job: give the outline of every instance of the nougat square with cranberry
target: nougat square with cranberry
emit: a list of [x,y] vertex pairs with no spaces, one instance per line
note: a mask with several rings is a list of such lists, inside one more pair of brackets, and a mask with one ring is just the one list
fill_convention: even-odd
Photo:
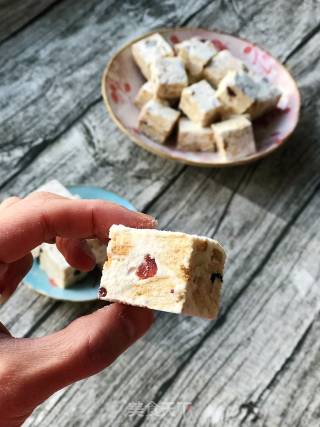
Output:
[[216,317],[218,313],[225,258],[225,253],[221,245],[215,240],[209,238],[177,232],[128,228],[121,225],[112,225],[109,235],[110,239],[107,250],[107,260],[104,266],[99,293],[100,299],[119,302],[164,311],[202,317],[212,319]]

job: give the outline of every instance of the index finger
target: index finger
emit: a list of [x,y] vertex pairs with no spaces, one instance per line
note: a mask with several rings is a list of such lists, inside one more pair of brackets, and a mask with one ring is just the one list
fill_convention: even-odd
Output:
[[102,241],[107,241],[109,229],[112,224],[121,224],[137,228],[153,228],[156,222],[152,217],[138,212],[134,212],[115,204],[99,200],[73,200],[45,193],[40,196],[38,192],[37,197],[29,197],[18,202],[1,212],[0,219],[0,263],[10,263],[19,259],[43,242],[52,241],[55,237],[84,238],[96,237]]

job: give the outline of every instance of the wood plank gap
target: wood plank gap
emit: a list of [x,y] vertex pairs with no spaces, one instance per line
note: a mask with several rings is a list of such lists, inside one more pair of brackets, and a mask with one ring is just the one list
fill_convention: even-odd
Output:
[[55,142],[71,129],[79,120],[85,116],[90,109],[100,102],[101,97],[100,94],[98,98],[97,98],[88,105],[85,110],[70,122],[67,127],[62,130],[56,135],[52,138],[46,140],[42,140],[39,144],[31,149],[17,164],[21,163],[21,167],[12,175],[8,179],[1,183],[0,187],[0,191],[19,175],[26,168],[44,151],[47,147]]
[[224,208],[215,228],[213,234],[212,232],[212,236],[215,236],[220,228],[221,225],[225,217],[232,202],[238,191],[245,179],[249,174],[248,168],[245,172],[241,177],[236,186],[233,190],[227,202],[224,207]]
[[[204,390],[215,375],[211,377],[208,380],[199,391],[193,399],[191,403],[193,404],[197,401],[203,390]],[[217,390],[213,396],[213,398],[214,398],[222,392],[225,386],[225,384],[224,384]],[[229,356],[221,366],[222,369],[232,357],[234,355],[230,354]],[[236,371],[240,371],[245,362],[241,361],[238,365]],[[196,426],[200,422],[199,418],[200,419],[202,415],[203,414],[199,413],[196,422]],[[235,347],[235,352],[237,352],[241,347],[241,343],[240,343]],[[235,374],[235,372],[232,373],[232,374],[228,376],[228,380],[231,380]],[[181,425],[181,421],[183,421],[183,417],[182,416],[178,425],[179,426]],[[215,373],[218,374],[218,371]]]
[[20,27],[15,30],[10,34],[6,37],[1,40],[0,41],[0,46],[10,39],[11,38],[15,36],[19,33],[21,32],[30,25],[32,25],[35,21],[48,13],[58,5],[58,4],[63,2],[65,0],[56,0],[55,2],[50,4],[44,9],[40,12],[34,16]]
[[149,202],[146,205],[143,209],[143,212],[147,213],[152,207],[162,196],[178,179],[187,168],[187,167],[188,166],[184,165],[181,170],[168,181],[168,182],[154,198]]
[[302,47],[303,47],[319,32],[320,28],[320,21],[317,25],[307,33],[295,47],[287,54],[283,61],[284,65],[290,59],[299,51],[300,51]]
[[300,416],[297,421],[297,424],[295,424],[295,427],[298,427],[303,426],[302,421],[304,418],[306,413],[314,399],[314,392],[310,397],[310,398],[304,409],[301,413]]
[[301,336],[296,345],[293,349],[290,355],[285,359],[283,364],[280,367],[274,374],[269,382],[260,393],[255,401],[246,402],[240,406],[247,411],[243,418],[240,422],[239,427],[243,426],[246,421],[251,414],[252,416],[252,409],[257,407],[259,403],[265,392],[269,389],[273,387],[279,376],[281,376],[290,364],[295,356],[301,349],[306,339],[309,334],[316,319],[314,318],[309,324],[305,331]]
[[203,11],[208,7],[210,6],[212,2],[208,2],[207,4],[203,5],[190,15],[188,17],[181,21],[180,26],[186,26],[195,16]]
[[[293,225],[310,203],[317,192],[320,188],[320,181],[314,190],[301,208],[297,210],[290,220],[285,226],[278,236],[269,250],[258,266],[253,272],[244,286],[235,296],[226,310],[217,320],[212,327],[208,330],[197,344],[193,350],[191,350],[189,355],[185,360],[168,380],[166,380],[158,390],[153,399],[154,402],[157,403],[173,383],[177,377],[184,368],[196,354],[201,349],[202,345],[214,330],[222,326],[225,322],[229,313],[242,295],[252,282],[262,271],[271,257],[273,253],[288,233]],[[146,414],[133,427],[140,427],[144,421]],[[304,334],[299,341],[300,342],[302,338],[305,339]]]
[[218,328],[226,321],[228,313],[230,312],[233,306],[254,280],[261,272],[267,264],[273,253],[278,247],[282,241],[286,236],[289,232],[291,228],[300,216],[311,202],[316,193],[320,190],[320,180],[314,190],[306,200],[302,206],[302,207],[297,209],[290,219],[279,234],[275,239],[272,245],[267,253],[255,270],[251,274],[246,283],[239,291],[235,296],[226,310],[217,320],[214,326]]
[[61,301],[57,301],[51,306],[50,306],[48,310],[44,312],[42,316],[40,317],[39,318],[24,335],[24,338],[29,338],[38,327],[40,325],[58,308],[61,304]]
[[241,23],[243,24],[245,21],[245,20],[241,14],[238,9],[238,5],[236,0],[231,0],[231,6],[235,14],[238,18]]

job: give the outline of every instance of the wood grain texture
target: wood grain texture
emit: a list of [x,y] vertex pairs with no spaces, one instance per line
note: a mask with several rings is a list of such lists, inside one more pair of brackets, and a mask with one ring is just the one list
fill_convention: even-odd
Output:
[[10,38],[11,36],[36,19],[42,14],[48,11],[58,0],[37,0],[39,1],[29,0],[22,1],[16,0],[0,0],[0,42]]
[[135,2],[89,1],[91,2],[66,0],[59,3],[48,13],[0,46],[0,107],[1,111],[0,128],[1,155],[0,160],[0,180],[3,184],[8,182],[27,165],[47,146],[70,127],[93,106],[100,102],[100,79],[106,63],[115,49],[127,40],[152,27],[167,25],[179,25],[204,2],[185,2],[183,6],[178,8],[172,0],[163,1],[156,6],[152,2],[142,1],[136,6]]
[[[46,149],[25,169],[23,174],[14,179],[10,186],[6,187],[0,194],[0,199],[10,195],[18,195],[22,196],[30,192],[43,183],[53,178],[58,178],[67,185],[81,183],[93,184],[114,191],[130,200],[138,209],[144,210],[146,206],[171,184],[183,168],[173,163],[157,158],[133,145],[112,126],[111,121],[106,115],[102,102],[95,110],[94,114],[73,128],[51,146]],[[34,293],[29,289],[20,288],[1,310],[1,320],[18,336],[24,336],[32,325],[44,316],[51,315],[53,302]],[[20,312],[24,300],[28,301],[26,312],[22,316]],[[151,174],[148,165],[152,162],[153,166]],[[89,137],[90,132],[94,132],[94,137]],[[109,134],[107,141],[105,134]],[[121,145],[121,151],[117,148]],[[123,175],[127,176],[125,181]]]
[[[229,255],[220,318],[217,322],[159,313],[153,329],[104,372],[59,392],[37,409],[25,426],[137,426],[141,425],[182,426],[319,426],[319,400],[316,392],[319,385],[318,335],[319,331],[319,191],[320,185],[319,110],[319,5],[317,1],[293,2],[282,0],[278,2],[247,2],[225,1],[175,4],[164,1],[158,9],[149,2],[127,3],[116,10],[112,3],[96,2],[89,11],[87,3],[71,14],[70,2],[64,1],[24,31],[25,42],[17,35],[2,46],[10,44],[11,69],[24,63],[25,53],[21,47],[29,47],[33,30],[45,38],[35,49],[40,58],[45,58],[44,76],[52,85],[60,83],[49,67],[54,63],[61,80],[61,99],[54,95],[46,100],[52,109],[57,102],[56,115],[50,112],[44,122],[21,123],[20,119],[7,120],[8,131],[0,130],[0,139],[8,141],[8,152],[14,167],[9,173],[2,169],[0,198],[10,194],[25,194],[49,178],[57,176],[65,183],[95,183],[130,198],[136,206],[158,216],[161,227],[214,236],[224,244]],[[303,104],[300,126],[287,146],[270,158],[249,167],[215,171],[188,168],[158,159],[134,146],[111,124],[100,101],[95,76],[109,55],[107,47],[163,22],[174,24],[181,22],[226,30],[261,43],[287,64],[297,78],[302,92]],[[22,287],[0,311],[1,319],[19,336],[39,336],[61,328],[76,316],[94,308],[92,304],[81,306],[52,302]],[[19,103],[23,103],[21,115],[33,110],[40,116],[43,106],[44,86],[38,85],[32,90],[23,84],[28,96],[37,94],[28,106],[21,93],[11,107],[11,115],[19,114]],[[60,37],[67,30],[68,49],[89,38],[91,46],[75,48],[79,58],[59,57]],[[156,402],[163,411],[156,416],[142,412],[134,413],[138,402]],[[167,402],[185,402],[191,404],[186,416],[173,411],[173,416],[163,410]],[[73,92],[86,85],[86,96],[73,97]],[[129,33],[125,34],[121,26],[128,21],[126,13],[130,14]],[[68,93],[68,79],[73,72],[76,81]],[[84,74],[76,70],[76,63],[84,63]],[[11,160],[8,156],[2,164],[8,168]],[[96,22],[102,13],[102,29]],[[95,54],[98,58],[94,64],[88,62]],[[53,18],[58,27],[52,27]],[[10,66],[4,75],[8,78]],[[42,66],[38,58],[35,65]]]

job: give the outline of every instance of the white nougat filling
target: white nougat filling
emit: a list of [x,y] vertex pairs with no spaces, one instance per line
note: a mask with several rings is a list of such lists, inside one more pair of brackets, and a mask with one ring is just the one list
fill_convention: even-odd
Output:
[[104,266],[101,282],[100,298],[112,301],[121,301],[126,303],[170,312],[187,314],[210,318],[215,318],[218,312],[220,291],[225,258],[225,254],[220,244],[216,240],[194,235],[188,235],[183,233],[154,230],[145,230],[133,229],[119,225],[113,225],[110,230],[110,241],[107,251],[108,259]]

